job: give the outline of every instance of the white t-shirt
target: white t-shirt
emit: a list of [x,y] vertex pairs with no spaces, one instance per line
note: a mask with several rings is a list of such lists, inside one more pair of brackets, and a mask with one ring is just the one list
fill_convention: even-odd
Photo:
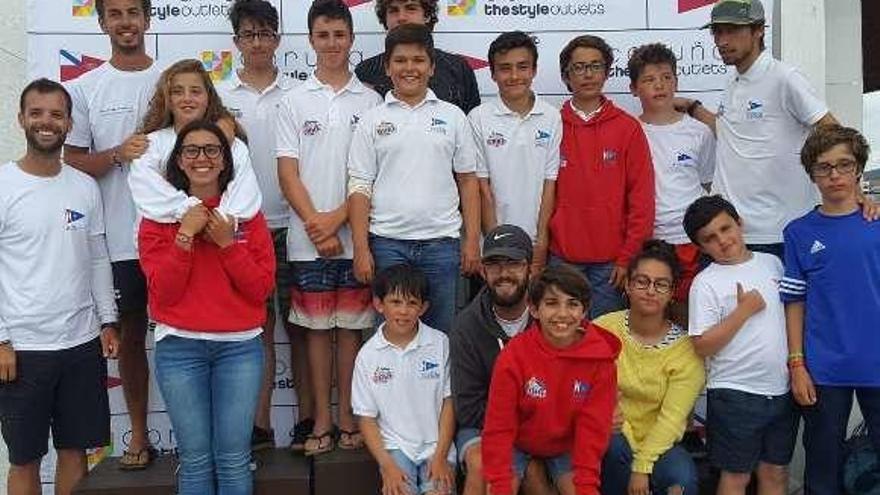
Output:
[[[346,86],[337,93],[312,75],[308,80],[294,90],[281,102],[277,118],[276,156],[298,159],[299,175],[315,209],[320,212],[332,211],[345,202],[347,187],[347,168],[348,152],[353,132],[363,113],[381,103],[382,99],[376,92],[366,87],[353,75]],[[294,261],[311,261],[319,257],[316,249],[306,234],[302,219],[290,208],[288,219],[288,259]],[[338,258],[352,259],[353,252],[350,228],[346,222],[337,233],[344,251]]]
[[[102,152],[119,145],[140,127],[161,72],[156,62],[148,69],[140,71],[119,71],[108,62],[70,82],[67,86],[72,98],[73,108],[72,115],[73,125],[65,144],[78,147],[87,148],[92,152]],[[111,261],[137,259],[134,230],[137,215],[127,181],[130,169],[128,163],[112,168],[97,180],[101,191],[105,213],[107,243]]]
[[[354,415],[376,418],[386,450],[399,449],[412,461],[419,463],[430,458],[435,452],[439,434],[439,420],[443,400],[451,396],[448,338],[443,333],[420,322],[416,337],[403,349],[395,346],[386,340],[383,333],[384,323],[363,346],[357,356],[353,375],[352,404]],[[451,463],[455,461],[455,448],[451,447],[448,458]]]
[[557,180],[560,157],[559,148],[562,135],[562,123],[559,111],[536,96],[533,107],[525,117],[507,108],[501,99],[497,98],[482,104],[471,111],[468,117],[474,133],[478,178],[489,178],[496,205],[496,217],[498,224],[511,224],[519,226],[535,240],[543,190],[545,180]]
[[728,316],[737,306],[737,283],[741,284],[745,292],[756,288],[765,301],[765,308],[748,319],[728,344],[712,357],[707,358],[708,370],[707,388],[729,388],[762,395],[777,396],[786,393],[789,389],[787,362],[787,345],[783,305],[779,297],[778,284],[783,274],[783,266],[778,258],[770,254],[754,252],[750,260],[736,265],[722,265],[714,262],[696,276],[690,289],[689,304],[689,335],[699,336]]
[[280,189],[277,172],[277,163],[275,155],[275,117],[278,105],[294,86],[294,81],[279,70],[275,81],[261,92],[259,92],[239,79],[238,74],[234,71],[231,78],[218,84],[216,88],[225,106],[235,117],[242,126],[247,134],[250,156],[258,184],[262,194],[262,211],[271,229],[284,228],[288,221],[288,204]]
[[710,183],[713,179],[715,159],[715,139],[709,127],[685,114],[678,122],[666,125],[658,125],[641,122],[650,148],[655,174],[655,195],[656,213],[654,225],[654,236],[673,244],[685,244],[690,242],[684,230],[682,221],[687,207],[694,201],[707,193],[701,185]]
[[396,99],[390,91],[386,94],[385,102],[364,114],[354,133],[349,154],[348,172],[352,178],[372,185],[370,232],[380,236],[403,240],[423,240],[445,237],[458,238],[461,225],[459,209],[459,194],[454,173],[473,173],[476,169],[472,131],[466,117],[458,107],[437,98],[429,89],[426,99],[413,107]]
[[[174,223],[179,221],[189,208],[201,202],[197,198],[189,197],[186,192],[178,190],[165,179],[165,168],[178,136],[172,126],[152,132],[148,136],[148,149],[142,156],[132,162],[129,177],[130,189],[139,214],[154,221],[165,223]],[[262,198],[259,186],[252,167],[247,146],[243,142],[236,138],[232,146],[234,169],[233,180],[228,184],[227,189],[222,195],[218,210],[237,219],[246,220],[253,218],[260,210]]]
[[109,261],[104,240],[104,224],[100,189],[91,177],[65,164],[54,177],[39,177],[24,172],[15,161],[0,166],[0,340],[10,339],[15,350],[37,350],[48,351],[70,348],[89,341],[98,336],[100,324],[117,321]]
[[745,73],[737,75],[729,84],[722,96],[716,126],[717,135],[716,170],[712,189],[730,200],[744,219],[745,239],[747,243],[766,244],[782,242],[782,230],[792,220],[805,214],[818,203],[818,193],[799,161],[801,148],[810,128],[828,112],[827,106],[819,99],[806,79],[798,70],[772,58],[765,50]]

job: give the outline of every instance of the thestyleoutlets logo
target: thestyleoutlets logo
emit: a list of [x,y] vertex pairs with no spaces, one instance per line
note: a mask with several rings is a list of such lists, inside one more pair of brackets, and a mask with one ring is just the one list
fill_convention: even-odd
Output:
[[204,69],[210,74],[212,81],[217,82],[225,80],[231,76],[233,67],[233,56],[231,50],[212,51],[214,50],[206,50],[201,52],[201,59]]
[[76,78],[102,65],[105,61],[99,58],[64,49],[59,50],[59,68],[60,72],[59,77],[62,83]]
[[468,17],[481,13],[486,16],[495,17],[523,17],[531,19],[542,17],[577,16],[601,16],[606,14],[605,0],[586,1],[582,0],[561,0],[550,4],[540,0],[485,0],[479,5],[480,0],[448,0],[447,7],[447,14],[451,17]]
[[163,5],[155,5],[151,7],[151,17],[160,21],[164,21],[171,18],[187,18],[204,19],[211,18],[226,19],[233,0],[179,0],[174,2],[168,2]]

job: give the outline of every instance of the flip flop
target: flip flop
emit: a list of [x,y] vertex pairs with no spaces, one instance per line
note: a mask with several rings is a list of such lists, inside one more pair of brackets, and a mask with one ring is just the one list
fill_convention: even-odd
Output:
[[339,429],[339,438],[337,442],[338,447],[343,450],[355,450],[363,448],[364,445],[364,441],[359,430],[349,430]]
[[149,467],[158,456],[158,452],[153,446],[149,445],[136,452],[125,450],[118,462],[118,469],[125,471],[136,471],[143,470]]
[[[332,451],[335,447],[335,431],[332,429],[320,435],[308,434],[304,450],[304,456],[314,456]],[[312,449],[307,448],[311,440],[317,441],[317,447]]]

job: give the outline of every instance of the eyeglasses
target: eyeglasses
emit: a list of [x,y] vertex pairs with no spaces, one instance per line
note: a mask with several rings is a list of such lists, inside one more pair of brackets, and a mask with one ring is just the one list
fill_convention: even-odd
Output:
[[606,68],[606,64],[599,62],[585,63],[587,62],[577,62],[569,65],[567,70],[569,74],[582,75],[589,73],[597,74],[598,73],[604,73]]
[[649,289],[652,285],[654,289],[658,294],[668,294],[672,292],[674,285],[671,280],[662,278],[653,280],[646,276],[635,276],[630,281],[630,285],[635,289],[645,291]]
[[854,173],[857,165],[855,161],[849,160],[841,160],[835,164],[825,163],[815,163],[811,168],[811,172],[814,177],[827,177],[831,175],[832,171],[836,170],[839,175],[850,175]]
[[488,260],[483,262],[486,272],[491,274],[496,275],[508,270],[511,271],[521,270],[528,266],[528,260]]
[[201,153],[204,153],[205,157],[212,159],[219,157],[222,151],[222,147],[220,145],[210,144],[201,146],[193,145],[186,145],[181,148],[181,154],[184,158],[191,159],[197,159]]
[[253,32],[249,31],[245,31],[237,35],[237,38],[242,41],[249,43],[253,43],[258,40],[269,42],[275,41],[278,37],[278,33],[271,31],[259,31]]

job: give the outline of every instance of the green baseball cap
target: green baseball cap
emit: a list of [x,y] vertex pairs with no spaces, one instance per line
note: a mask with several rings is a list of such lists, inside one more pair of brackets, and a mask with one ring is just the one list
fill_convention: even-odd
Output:
[[719,0],[715,4],[711,12],[710,22],[702,27],[705,29],[710,27],[715,24],[751,25],[765,22],[765,17],[764,8],[760,0]]

